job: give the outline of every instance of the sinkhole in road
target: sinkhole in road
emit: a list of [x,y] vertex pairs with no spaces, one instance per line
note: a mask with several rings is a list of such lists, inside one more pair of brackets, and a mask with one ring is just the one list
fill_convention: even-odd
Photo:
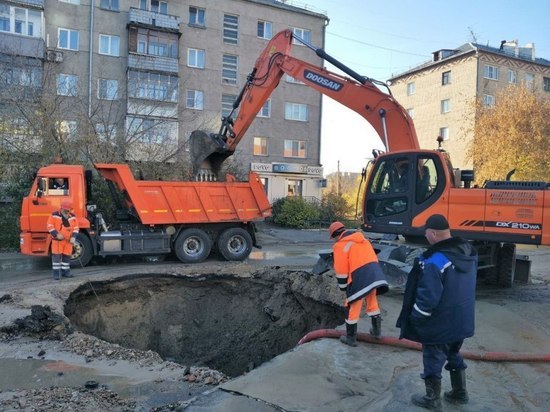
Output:
[[132,275],[108,281],[87,282],[72,292],[65,305],[65,314],[76,329],[104,340],[130,348],[156,351],[164,360],[171,360],[185,365],[206,366],[232,377],[238,376],[291,349],[309,331],[322,328],[333,328],[343,323],[344,316],[342,308],[332,300],[323,300],[328,293],[327,281],[305,272],[279,271],[267,271],[247,277],[232,275],[208,274],[193,276],[146,274]]

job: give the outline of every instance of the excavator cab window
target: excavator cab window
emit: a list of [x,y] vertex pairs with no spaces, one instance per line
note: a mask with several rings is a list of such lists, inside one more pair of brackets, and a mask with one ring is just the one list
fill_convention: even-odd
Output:
[[420,157],[417,162],[416,178],[415,199],[416,204],[421,204],[432,196],[437,186],[437,172],[434,160],[432,158],[424,157]]
[[[406,158],[394,158],[392,159],[384,160],[378,167],[374,174],[370,188],[370,194],[375,196],[369,196],[370,199],[367,205],[367,214],[371,214],[376,217],[393,215],[401,213],[407,210],[408,206],[408,192],[410,176],[409,160]],[[383,195],[379,197],[375,195]]]

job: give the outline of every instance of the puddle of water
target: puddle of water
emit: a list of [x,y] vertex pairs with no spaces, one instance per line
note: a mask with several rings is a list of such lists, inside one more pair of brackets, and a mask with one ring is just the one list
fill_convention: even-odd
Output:
[[254,260],[269,260],[292,257],[293,258],[299,257],[308,258],[313,258],[317,259],[319,257],[319,253],[326,252],[326,250],[310,251],[266,251],[261,250],[257,251],[252,251],[249,256],[249,259]]

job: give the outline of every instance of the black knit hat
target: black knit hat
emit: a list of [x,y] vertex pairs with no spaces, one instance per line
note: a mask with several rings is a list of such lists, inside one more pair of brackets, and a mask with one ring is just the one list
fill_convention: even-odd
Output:
[[449,229],[449,224],[447,220],[443,215],[439,214],[434,214],[428,218],[424,227],[424,229],[443,230]]

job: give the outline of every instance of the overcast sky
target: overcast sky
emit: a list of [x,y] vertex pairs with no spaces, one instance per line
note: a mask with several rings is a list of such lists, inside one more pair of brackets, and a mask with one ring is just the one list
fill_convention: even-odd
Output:
[[[550,0],[524,0],[520,2],[507,0],[395,0],[391,2],[364,0],[300,0],[296,4],[307,5],[316,11],[326,11],[330,21],[326,29],[326,52],[359,73],[375,79],[385,81],[395,75],[432,59],[432,52],[441,49],[453,49],[465,43],[474,41],[480,44],[499,47],[502,40],[518,40],[521,47],[534,42],[536,56],[550,60]],[[383,149],[381,142],[367,122],[353,111],[325,98],[324,104],[321,160],[326,174],[336,171],[338,159],[341,171],[358,172],[364,167],[374,148]],[[332,71],[338,71],[331,66],[326,65]]]

